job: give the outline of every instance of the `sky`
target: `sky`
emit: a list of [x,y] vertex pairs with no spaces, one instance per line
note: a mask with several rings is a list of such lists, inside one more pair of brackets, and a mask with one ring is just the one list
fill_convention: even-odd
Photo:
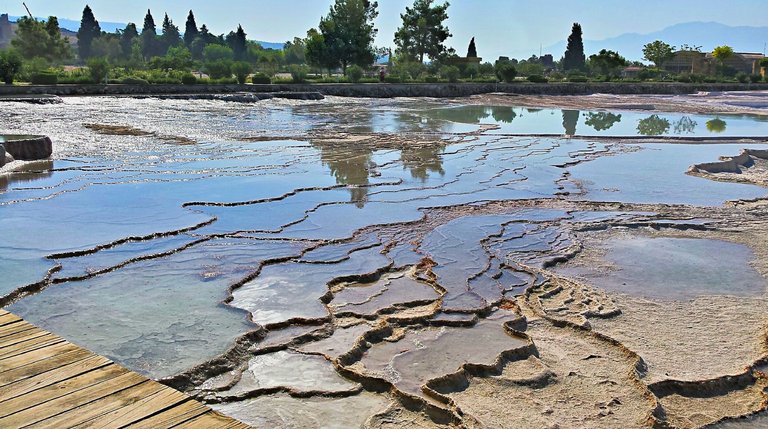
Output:
[[[581,22],[586,40],[600,40],[626,33],[650,33],[678,23],[697,21],[712,21],[733,26],[766,26],[768,13],[768,0],[634,0],[549,0],[545,2],[532,0],[452,0],[449,7],[447,25],[453,35],[446,43],[465,55],[470,38],[475,37],[479,56],[491,61],[501,55],[524,52],[538,55],[540,45],[545,47],[566,39],[573,22]],[[249,39],[273,42],[281,42],[304,36],[309,28],[318,26],[319,18],[327,13],[332,0],[227,0],[221,1],[199,0],[88,0],[97,20],[112,22],[135,22],[140,27],[147,9],[151,9],[158,26],[165,12],[183,30],[188,10],[194,10],[198,25],[206,24],[215,34],[227,33],[242,24]],[[375,44],[380,47],[393,47],[393,35],[400,23],[400,15],[414,0],[379,0],[379,15],[375,22],[378,33]],[[86,2],[78,0],[24,0],[35,16],[50,16],[79,20]],[[20,0],[0,0],[0,11],[15,16],[26,14]]]

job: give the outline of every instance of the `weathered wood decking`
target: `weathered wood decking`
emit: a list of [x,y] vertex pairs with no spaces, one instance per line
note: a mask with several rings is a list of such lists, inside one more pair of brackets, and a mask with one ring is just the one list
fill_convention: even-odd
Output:
[[249,426],[220,414],[180,392],[144,377],[48,332],[34,326],[15,315],[0,309],[0,428],[179,428],[249,428]]

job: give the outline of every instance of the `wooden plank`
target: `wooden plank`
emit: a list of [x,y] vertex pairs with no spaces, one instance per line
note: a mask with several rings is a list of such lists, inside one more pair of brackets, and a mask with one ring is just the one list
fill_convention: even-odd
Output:
[[31,352],[43,348],[53,345],[65,342],[63,339],[52,334],[48,333],[46,336],[35,338],[5,349],[0,350],[0,362],[5,359]]
[[174,427],[174,429],[209,429],[213,428],[222,429],[247,429],[251,427],[212,410],[207,413]]
[[28,330],[23,331],[0,338],[0,349],[13,346],[22,342],[39,337],[45,335],[52,335],[45,331],[35,328],[34,329]]
[[2,402],[51,385],[60,381],[65,380],[95,370],[102,368],[112,363],[109,359],[96,355],[92,355],[87,358],[62,365],[18,381],[0,387],[0,410],[3,408]]
[[0,326],[4,326],[9,324],[18,322],[24,320],[13,314],[10,313],[0,316]]
[[135,402],[77,426],[78,429],[105,429],[123,427],[132,423],[140,421],[154,414],[167,410],[173,410],[178,405],[187,401],[191,401],[191,398],[173,389],[164,386],[157,392]]
[[170,409],[126,426],[125,429],[145,429],[170,428],[211,411],[208,407],[197,401],[187,401]]
[[9,312],[3,309],[0,309],[0,315],[3,315],[10,314]]
[[36,329],[36,327],[30,324],[23,321],[19,322],[0,327],[0,337],[2,337],[26,330]]
[[[64,427],[71,428],[111,412],[130,405],[167,388],[166,386],[145,379],[143,383],[127,388],[103,398],[91,402],[31,425],[24,427],[30,429],[60,429]],[[113,428],[118,426],[110,426]]]
[[40,360],[51,358],[59,354],[80,349],[80,348],[70,343],[64,342],[62,343],[58,343],[44,348],[33,350],[24,354],[11,357],[4,359],[0,359],[0,372],[5,371],[36,362]]
[[92,353],[84,349],[75,348],[69,351],[24,365],[8,368],[0,373],[0,386],[4,386],[14,382],[38,375],[67,364],[75,362],[94,356]]
[[0,419],[0,427],[23,427],[44,420],[115,393],[146,381],[147,379],[137,374],[130,372],[109,380],[74,392],[70,394],[23,410]]
[[0,418],[10,415],[31,407],[43,404],[49,401],[71,394],[80,390],[103,382],[117,377],[124,374],[129,373],[129,371],[115,364],[111,364],[107,367],[92,371],[51,384],[47,386],[19,396],[14,397],[4,402],[0,403]]

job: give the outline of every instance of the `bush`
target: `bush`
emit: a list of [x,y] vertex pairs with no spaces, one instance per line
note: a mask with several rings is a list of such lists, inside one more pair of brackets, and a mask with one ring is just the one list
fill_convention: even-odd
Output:
[[197,82],[197,77],[190,73],[185,73],[181,78],[181,83],[184,85],[195,85]]
[[719,80],[715,77],[707,76],[702,79],[702,82],[707,83],[717,83],[718,81]]
[[514,65],[509,62],[498,62],[495,67],[495,73],[499,80],[509,83],[514,81],[514,80],[517,75],[517,71]]
[[211,84],[230,85],[238,83],[236,78],[228,77],[224,77],[226,78],[212,79],[209,81]]
[[575,71],[568,73],[567,78],[568,82],[575,82],[579,83],[588,82],[588,77],[583,73],[576,71]]
[[235,76],[239,84],[245,84],[248,76],[251,71],[251,66],[248,62],[238,61],[233,64],[231,68],[232,72]]
[[438,76],[428,75],[424,77],[424,81],[427,83],[435,83],[439,82]]
[[208,61],[204,63],[204,70],[209,76],[212,80],[231,77],[231,68],[232,64],[230,60],[222,59],[220,60]]
[[387,83],[402,83],[402,78],[399,76],[386,76],[384,80]]
[[352,65],[347,68],[346,74],[351,82],[355,83],[359,83],[360,79],[363,77],[364,71],[360,66],[356,65]]
[[109,63],[107,59],[103,57],[95,57],[87,60],[86,64],[87,64],[90,76],[92,81],[96,83],[100,83],[104,82],[107,76],[110,69]]
[[736,74],[736,79],[741,83],[747,83],[749,80],[749,75],[743,72],[740,72]]
[[549,79],[555,81],[561,81],[565,79],[565,75],[559,72],[556,71],[549,74]]
[[442,66],[440,70],[440,75],[443,79],[447,79],[449,82],[453,83],[458,82],[460,75],[460,71],[458,67],[452,65]]
[[0,51],[0,78],[4,83],[9,85],[12,84],[16,76],[22,70],[22,57],[14,50],[9,49],[9,50]]
[[30,83],[37,85],[56,85],[58,82],[58,75],[53,72],[48,71],[44,72],[40,72],[32,74],[30,78]]
[[548,79],[540,75],[531,75],[529,76],[528,76],[527,80],[534,83],[547,83]]
[[251,77],[251,82],[254,84],[271,84],[271,78],[268,76],[260,72],[255,74]]
[[145,79],[140,78],[135,76],[130,76],[123,78],[121,81],[122,84],[135,85],[149,85],[149,82]]
[[306,82],[307,76],[309,72],[309,68],[305,65],[292,65],[288,68],[291,75],[293,83],[302,83]]
[[749,79],[751,83],[757,83],[761,81],[762,80],[762,76],[758,74],[753,74],[749,76]]
[[94,83],[90,76],[80,75],[73,76],[59,76],[58,81],[59,84],[75,84],[79,85],[92,84]]

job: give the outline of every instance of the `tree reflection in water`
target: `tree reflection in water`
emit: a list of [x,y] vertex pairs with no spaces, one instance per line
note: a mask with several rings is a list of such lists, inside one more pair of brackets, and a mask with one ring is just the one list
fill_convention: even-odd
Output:
[[586,116],[585,124],[593,128],[597,131],[601,131],[609,129],[615,124],[620,122],[622,117],[621,114],[615,114],[607,112],[589,112]]
[[674,122],[673,128],[675,134],[688,134],[693,133],[696,126],[697,126],[697,122],[687,116],[683,116],[682,118]]
[[671,125],[669,121],[665,118],[662,118],[655,114],[639,121],[637,127],[638,134],[649,136],[658,136],[667,133]]
[[726,122],[718,117],[706,122],[706,126],[707,130],[713,133],[723,133],[726,129]]
[[568,136],[572,136],[576,134],[576,128],[580,114],[580,111],[576,110],[563,110],[562,113],[563,120],[564,134]]

